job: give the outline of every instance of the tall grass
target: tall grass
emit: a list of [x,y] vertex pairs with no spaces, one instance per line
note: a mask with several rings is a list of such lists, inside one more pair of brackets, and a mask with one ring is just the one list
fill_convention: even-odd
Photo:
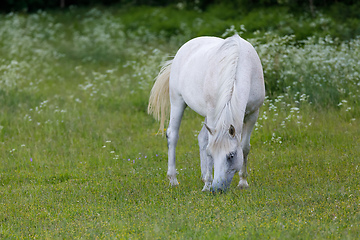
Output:
[[[32,14],[10,14],[0,16],[0,210],[0,238],[27,238],[135,238],[139,239],[168,238],[255,238],[352,238],[359,235],[359,131],[359,38],[343,42],[330,37],[311,38],[298,42],[294,36],[267,31],[248,32],[251,26],[233,27],[227,22],[214,26],[208,15],[186,10],[137,8],[127,12],[102,9],[72,9],[67,12],[39,12]],[[212,35],[230,35],[236,31],[250,35],[248,39],[256,47],[264,66],[268,97],[266,99],[252,138],[249,173],[250,191],[240,191],[235,188],[238,176],[227,194],[214,196],[202,193],[197,138],[203,119],[190,110],[186,110],[177,151],[180,187],[170,189],[166,177],[166,140],[155,134],[159,126],[146,112],[149,91],[162,63],[170,58],[186,40],[199,34],[202,28]],[[146,16],[153,16],[154,22],[163,25],[148,27],[151,22],[144,21]],[[181,21],[181,15],[196,17],[196,21]],[[167,22],[175,14],[175,20]]]

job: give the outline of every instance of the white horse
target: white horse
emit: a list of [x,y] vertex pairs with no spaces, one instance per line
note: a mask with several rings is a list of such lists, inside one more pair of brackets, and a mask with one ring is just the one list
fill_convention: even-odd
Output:
[[[151,91],[148,108],[148,112],[161,121],[160,130],[164,129],[164,123],[167,113],[170,107],[170,120],[166,133],[168,144],[168,168],[167,175],[172,186],[179,185],[176,176],[175,153],[180,125],[184,110],[188,106],[199,114],[205,117],[205,123],[200,132],[198,138],[200,150],[201,168],[202,179],[205,184],[203,191],[224,191],[229,187],[235,173],[239,171],[240,179],[238,186],[242,188],[247,188],[247,157],[250,150],[250,136],[258,116],[260,107],[264,102],[265,90],[262,66],[259,57],[251,44],[238,36],[237,34],[226,39],[211,37],[201,37],[190,40],[179,49],[172,61],[168,61],[161,70]],[[214,166],[214,178],[212,177]]]

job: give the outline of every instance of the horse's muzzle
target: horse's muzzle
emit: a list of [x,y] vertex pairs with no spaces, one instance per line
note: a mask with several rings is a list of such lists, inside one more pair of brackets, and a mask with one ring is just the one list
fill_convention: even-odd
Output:
[[235,173],[231,173],[227,175],[225,179],[217,180],[214,179],[211,189],[210,189],[212,193],[225,193],[228,189],[229,188],[233,178],[234,174]]

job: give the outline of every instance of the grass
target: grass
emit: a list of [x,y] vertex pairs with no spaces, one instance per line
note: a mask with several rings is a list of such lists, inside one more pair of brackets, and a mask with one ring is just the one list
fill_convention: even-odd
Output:
[[[166,162],[165,140],[148,132],[133,136],[134,140],[123,147],[116,132],[109,133],[106,139],[115,139],[110,142],[100,141],[96,145],[96,137],[89,133],[70,142],[67,137],[51,138],[55,143],[22,141],[24,145],[10,153],[4,144],[1,151],[8,152],[1,174],[2,212],[0,216],[2,237],[17,238],[155,238],[214,238],[237,238],[241,236],[249,238],[326,238],[331,236],[338,238],[353,238],[359,234],[359,190],[358,186],[359,164],[358,159],[359,125],[346,122],[331,114],[315,118],[313,125],[306,129],[288,131],[288,137],[281,142],[263,143],[261,133],[254,132],[250,168],[250,190],[240,191],[233,186],[227,194],[215,196],[201,192],[202,184],[199,178],[200,174],[196,138],[192,133],[192,129],[198,129],[200,119],[192,120],[194,113],[188,112],[184,120],[178,152],[179,188],[170,188],[165,176]],[[116,160],[117,148],[127,153],[128,158],[121,157]],[[119,120],[130,122],[147,116],[139,115]],[[328,118],[337,120],[342,129],[337,130]],[[122,148],[132,149],[127,151]]]
[[[183,42],[197,34],[191,27],[184,25],[183,32],[174,35],[171,30],[178,27],[176,20],[162,35],[157,29],[148,29],[135,24],[142,15],[166,10],[176,15],[176,10],[139,8],[126,13],[94,8],[96,9],[74,9],[64,12],[0,15],[0,197],[0,238],[5,239],[98,239],[151,239],[158,238],[191,239],[237,239],[241,237],[252,239],[272,238],[281,239],[353,239],[359,236],[359,171],[359,94],[358,39],[351,39],[346,42],[337,42],[331,37],[294,42],[294,37],[261,31],[249,39],[256,47],[263,62],[268,89],[268,95],[252,137],[252,150],[250,154],[249,179],[250,189],[243,191],[236,189],[237,175],[227,194],[215,195],[201,192],[200,168],[197,138],[203,119],[191,110],[186,110],[180,134],[177,163],[179,187],[171,188],[166,178],[167,160],[166,139],[155,134],[159,125],[146,112],[147,101],[152,82],[158,71],[160,63],[166,60]],[[321,84],[335,85],[336,100],[313,88]],[[215,29],[213,35],[241,31],[225,24],[222,30]],[[139,11],[132,22],[132,11]],[[299,67],[305,74],[296,74]],[[183,14],[195,14],[184,10]],[[324,62],[328,58],[336,60]]]

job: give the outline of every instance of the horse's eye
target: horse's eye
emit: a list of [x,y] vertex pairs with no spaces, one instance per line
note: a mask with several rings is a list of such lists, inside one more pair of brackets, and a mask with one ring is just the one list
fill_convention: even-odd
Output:
[[227,153],[227,157],[226,155],[228,161],[232,161],[235,157],[236,156],[236,152],[232,152],[228,154]]
[[233,125],[230,125],[229,132],[229,133],[231,137],[235,137],[235,129]]

